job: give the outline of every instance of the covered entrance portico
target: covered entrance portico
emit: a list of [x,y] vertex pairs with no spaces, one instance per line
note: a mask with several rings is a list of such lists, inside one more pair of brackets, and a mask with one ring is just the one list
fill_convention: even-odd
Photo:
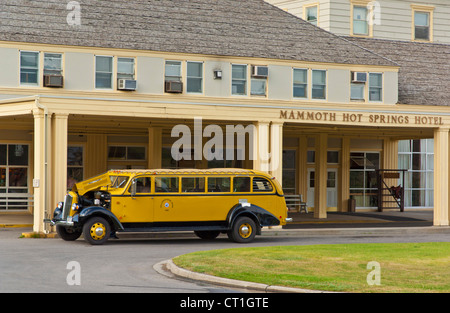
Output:
[[[326,219],[328,210],[347,212],[349,196],[356,196],[359,207],[372,208],[371,166],[394,168],[398,166],[398,140],[416,138],[434,138],[435,157],[434,162],[434,226],[449,226],[449,134],[450,116],[441,108],[432,108],[438,112],[433,113],[420,111],[412,106],[380,106],[376,110],[362,112],[356,109],[344,111],[331,107],[309,108],[269,106],[265,107],[231,103],[223,107],[207,103],[192,103],[187,109],[186,104],[158,98],[153,101],[102,100],[95,98],[65,98],[38,96],[0,101],[0,111],[1,127],[4,131],[2,141],[12,143],[21,131],[29,134],[26,140],[30,146],[30,160],[26,187],[35,202],[29,211],[34,217],[34,232],[49,232],[42,220],[51,214],[57,202],[63,198],[71,179],[84,179],[113,168],[208,167],[228,166],[259,169],[269,172],[288,188],[290,174],[283,170],[283,150],[294,150],[294,192],[307,196],[312,173],[314,173],[314,218]],[[220,164],[203,159],[192,162],[174,163],[166,156],[175,140],[170,134],[175,125],[184,124],[194,131],[194,120],[198,117],[203,117],[203,128],[215,123],[225,129],[225,125],[252,125],[254,131],[253,136],[247,136],[245,144],[245,159],[238,162]],[[239,150],[236,141],[230,149]],[[251,149],[254,157],[248,158]],[[210,139],[203,138],[202,144]]]

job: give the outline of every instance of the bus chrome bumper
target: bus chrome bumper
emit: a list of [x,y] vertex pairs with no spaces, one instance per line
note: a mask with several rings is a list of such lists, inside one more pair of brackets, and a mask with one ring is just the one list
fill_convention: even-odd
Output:
[[285,221],[288,223],[293,221],[293,219],[291,218],[285,218]]

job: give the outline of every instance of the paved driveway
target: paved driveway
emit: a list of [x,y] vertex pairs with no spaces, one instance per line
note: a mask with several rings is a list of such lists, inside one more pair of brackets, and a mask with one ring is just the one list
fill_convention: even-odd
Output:
[[82,239],[72,242],[66,242],[60,239],[34,239],[18,238],[21,233],[30,229],[10,228],[0,228],[0,292],[55,292],[148,293],[195,293],[232,292],[230,289],[190,281],[175,279],[160,274],[153,268],[155,264],[182,254],[202,250],[257,246],[326,244],[335,243],[398,242],[416,242],[449,241],[449,232],[425,232],[415,231],[406,233],[396,232],[391,234],[387,231],[375,234],[350,232],[338,234],[312,231],[286,234],[271,232],[257,238],[253,243],[246,245],[237,244],[229,241],[226,236],[221,235],[216,241],[206,242],[191,235],[181,237],[159,236],[160,238],[110,240],[105,246],[90,246]]

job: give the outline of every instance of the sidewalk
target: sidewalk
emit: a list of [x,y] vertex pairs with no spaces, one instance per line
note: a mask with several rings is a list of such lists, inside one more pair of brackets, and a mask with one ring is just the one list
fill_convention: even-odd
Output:
[[4,213],[0,213],[0,228],[18,228],[29,227],[33,227],[34,218],[33,215],[29,214],[16,214]]

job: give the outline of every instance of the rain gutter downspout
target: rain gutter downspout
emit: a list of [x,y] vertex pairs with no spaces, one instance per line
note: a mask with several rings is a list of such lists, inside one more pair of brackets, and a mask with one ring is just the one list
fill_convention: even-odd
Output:
[[[44,189],[44,218],[48,218],[48,189],[49,191],[48,184],[48,108],[44,105],[39,102],[39,96],[35,96],[35,105],[40,109],[44,111],[44,182],[45,180]],[[44,223],[44,233],[49,233],[48,227],[46,223]]]

